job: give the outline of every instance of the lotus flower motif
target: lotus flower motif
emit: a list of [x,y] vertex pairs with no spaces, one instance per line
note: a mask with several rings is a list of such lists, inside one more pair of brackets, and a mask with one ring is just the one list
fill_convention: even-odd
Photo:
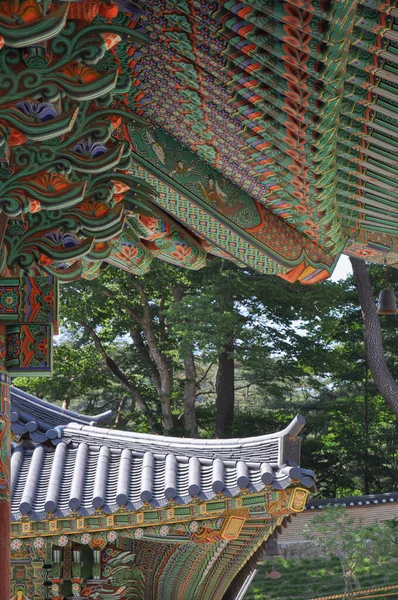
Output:
[[28,117],[33,117],[41,122],[49,121],[57,117],[58,115],[54,107],[50,102],[23,101],[16,103],[16,107]]
[[79,154],[85,155],[89,155],[93,158],[96,158],[106,153],[108,148],[103,144],[97,141],[93,141],[89,139],[79,141],[73,148],[73,151]]
[[57,231],[53,231],[45,234],[44,236],[58,246],[63,246],[65,249],[72,248],[79,244],[78,240],[69,233],[62,233]]

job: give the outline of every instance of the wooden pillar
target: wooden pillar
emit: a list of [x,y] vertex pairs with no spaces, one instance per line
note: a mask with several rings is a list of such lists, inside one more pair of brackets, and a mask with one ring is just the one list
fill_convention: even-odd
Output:
[[6,360],[6,344],[5,325],[0,322],[0,437],[0,600],[9,600],[10,596],[10,540],[11,518],[11,495],[10,472],[10,452],[11,448],[10,419],[10,378],[5,368]]
[[8,600],[11,596],[10,583],[10,544],[11,522],[11,474],[10,470],[11,456],[10,389],[11,376],[27,376],[50,375],[52,371],[52,341],[54,326],[57,321],[57,309],[58,289],[53,277],[43,274],[31,277],[16,273],[12,276],[0,278],[0,600]]

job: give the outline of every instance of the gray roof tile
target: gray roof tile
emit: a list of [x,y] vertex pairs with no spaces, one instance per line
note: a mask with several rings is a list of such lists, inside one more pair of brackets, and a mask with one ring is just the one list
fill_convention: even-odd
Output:
[[11,428],[13,433],[18,436],[29,434],[32,441],[38,443],[43,442],[48,439],[54,440],[55,445],[60,437],[60,429],[64,426],[71,423],[94,426],[104,424],[108,422],[112,413],[108,411],[100,415],[94,416],[87,416],[68,410],[62,408],[31,395],[13,386],[11,388]]
[[361,506],[379,504],[393,503],[398,502],[398,492],[392,492],[390,493],[383,493],[350,497],[345,497],[329,499],[311,499],[307,505],[305,510],[319,510],[325,508],[326,506],[337,505],[353,507],[354,506]]
[[[227,496],[237,496],[244,487],[253,492],[262,490],[267,484],[276,489],[284,489],[295,479],[310,489],[314,484],[313,473],[294,464],[281,464],[282,441],[286,436],[298,433],[298,424],[302,427],[302,420],[295,419],[291,426],[279,433],[243,439],[213,440],[188,439],[103,429],[86,423],[98,423],[103,417],[92,418],[64,411],[42,401],[36,399],[14,388],[13,397],[17,403],[18,419],[13,421],[18,425],[34,422],[38,426],[35,430],[25,434],[18,444],[13,444],[12,465],[12,519],[17,520],[27,514],[31,520],[42,520],[49,512],[59,517],[68,516],[73,510],[82,515],[90,515],[100,508],[106,513],[116,512],[122,505],[131,510],[139,510],[145,502],[157,507],[165,506],[171,499],[177,504],[190,503],[194,497],[209,500],[221,492]],[[57,432],[56,445],[48,437],[35,443],[31,435],[44,430],[43,422]]]

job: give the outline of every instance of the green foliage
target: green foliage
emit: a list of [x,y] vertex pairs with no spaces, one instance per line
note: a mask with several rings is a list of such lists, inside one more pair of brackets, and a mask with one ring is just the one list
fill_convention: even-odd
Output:
[[[315,286],[292,285],[276,277],[262,276],[216,258],[204,270],[191,272],[159,263],[144,277],[135,277],[108,266],[95,281],[80,281],[61,287],[61,309],[63,334],[55,351],[55,373],[53,379],[16,380],[26,389],[56,402],[70,402],[70,407],[90,414],[113,408],[117,427],[127,427],[142,431],[163,431],[159,392],[154,383],[155,366],[142,327],[142,300],[137,285],[142,287],[148,300],[152,332],[158,349],[165,359],[171,374],[170,404],[175,419],[174,434],[187,435],[183,417],[186,377],[183,359],[192,351],[196,367],[196,413],[201,437],[214,437],[216,416],[214,403],[217,358],[231,332],[235,340],[235,417],[231,435],[239,437],[267,433],[283,428],[298,411],[305,415],[307,424],[303,432],[302,464],[316,472],[319,494],[326,497],[398,490],[398,449],[396,441],[396,419],[374,387],[364,356],[362,324],[357,294],[352,277],[341,283],[326,282]],[[106,366],[82,321],[95,330],[109,356],[125,375],[129,384],[140,393],[153,417],[152,425],[139,409],[129,390]],[[386,317],[381,319],[387,357],[391,371],[398,379],[398,339],[396,333],[398,317]],[[376,266],[369,268],[376,295],[383,285],[383,269]],[[398,273],[392,269],[390,283],[398,288]]]
[[302,463],[310,465],[317,472],[318,478],[317,484],[322,497],[335,497],[397,490],[398,474],[398,458],[396,426],[395,416],[378,394],[370,395],[366,407],[363,395],[359,393],[347,394],[347,386],[342,386],[340,393],[321,395],[320,401],[314,404],[309,410],[305,411],[307,422],[302,449]]
[[[291,326],[297,315],[294,308],[298,298],[302,310],[306,313],[308,304],[300,299],[296,288],[277,278],[271,278],[244,271],[225,261],[213,260],[209,267],[198,272],[191,272],[167,265],[157,265],[144,277],[138,278],[109,266],[95,281],[82,280],[63,286],[61,290],[61,313],[67,334],[56,349],[54,378],[51,383],[37,380],[19,381],[19,385],[52,399],[74,400],[85,396],[83,390],[87,389],[87,408],[94,408],[93,398],[101,398],[104,390],[113,390],[116,395],[113,405],[116,411],[121,394],[127,393],[104,367],[88,331],[82,324],[86,324],[96,332],[107,354],[116,361],[130,383],[139,390],[159,425],[160,416],[158,393],[153,384],[154,366],[147,341],[142,334],[142,300],[136,286],[142,286],[149,304],[151,326],[157,347],[165,358],[172,375],[173,385],[171,400],[174,414],[179,415],[182,410],[185,377],[183,363],[186,352],[192,350],[198,367],[216,361],[225,344],[226,335],[232,335],[236,341],[235,354],[244,389],[262,390],[264,405],[266,391],[272,402],[285,397],[286,381],[298,383],[304,371],[295,356],[302,337]],[[214,369],[210,379],[205,377],[198,389],[198,398],[203,394],[214,400]],[[136,336],[142,340],[142,348],[137,348]],[[75,374],[80,379],[77,385]]]
[[[65,404],[72,410],[91,415],[99,414],[108,410],[113,409],[115,416],[119,413],[118,428],[130,428],[142,432],[149,432],[149,427],[141,412],[136,409],[125,389],[118,380],[111,376],[100,357],[91,344],[83,344],[67,339],[58,344],[55,348],[54,355],[55,370],[53,378],[18,378],[14,380],[14,384],[37,396],[59,405]],[[123,344],[117,344],[110,350],[121,365],[125,366],[128,373],[127,363],[130,363],[129,348]],[[156,411],[156,403],[153,399],[153,410]],[[146,385],[142,376],[142,388]],[[148,391],[147,398],[151,397]],[[123,407],[119,410],[121,403]]]
[[398,559],[398,545],[397,528],[395,523],[387,524],[358,525],[350,515],[346,508],[340,505],[326,507],[323,512],[313,517],[303,530],[304,537],[312,542],[314,557],[322,557],[327,560],[334,556],[340,561],[341,573],[345,587],[345,595],[357,589],[361,589],[358,574],[359,567],[366,558],[372,564],[381,566],[383,560]]

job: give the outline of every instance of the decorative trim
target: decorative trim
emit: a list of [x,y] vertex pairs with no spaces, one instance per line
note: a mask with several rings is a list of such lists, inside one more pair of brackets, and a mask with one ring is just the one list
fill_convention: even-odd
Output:
[[[115,530],[123,530],[148,527],[160,524],[170,524],[221,517],[228,511],[232,518],[230,511],[239,509],[247,510],[248,514],[266,519],[277,516],[286,516],[293,512],[298,512],[299,501],[304,499],[302,509],[304,508],[305,496],[308,492],[299,487],[287,490],[274,490],[232,498],[221,497],[207,502],[193,503],[182,506],[170,507],[163,509],[148,509],[141,511],[131,512],[121,509],[117,513],[107,515],[98,510],[96,515],[85,517],[72,516],[68,518],[56,519],[48,519],[41,521],[32,521],[12,522],[11,527],[11,538],[33,538],[37,536],[52,536],[63,533],[67,535],[85,532],[95,532]],[[233,526],[237,528],[238,523],[232,520]]]

